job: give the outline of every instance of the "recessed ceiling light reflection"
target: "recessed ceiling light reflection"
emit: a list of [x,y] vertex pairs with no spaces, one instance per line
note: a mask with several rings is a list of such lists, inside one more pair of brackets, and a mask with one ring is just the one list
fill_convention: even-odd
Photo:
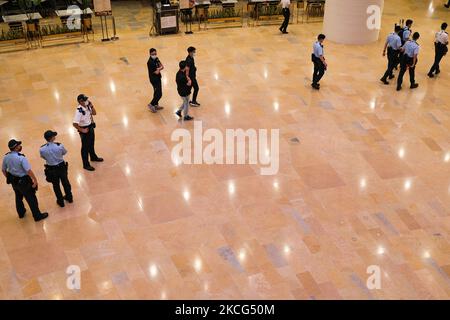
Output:
[[149,269],[149,273],[151,278],[153,278],[157,277],[158,273],[158,269],[155,264],[152,264]]
[[279,109],[279,103],[278,102],[274,102],[273,106],[275,111],[278,111]]
[[404,158],[405,154],[405,150],[404,148],[400,148],[398,152],[398,156],[401,158]]
[[431,257],[431,256],[429,251],[425,251],[423,255],[424,258],[427,259]]
[[225,107],[224,109],[226,114],[229,115],[231,111],[231,107],[229,103],[227,103],[226,102]]
[[360,183],[360,188],[362,189],[366,188],[367,184],[367,182],[365,178],[361,178]]
[[186,190],[183,192],[183,198],[186,200],[184,201],[189,201],[190,197],[190,192]]
[[116,92],[116,88],[115,84],[113,80],[111,80],[110,83],[110,89],[112,93],[115,93]]
[[124,127],[128,127],[128,120],[127,116],[124,116],[122,120]]
[[283,250],[286,255],[289,254],[290,254],[291,250],[291,249],[288,245],[284,245],[284,246]]
[[131,172],[131,170],[129,166],[130,165],[126,165],[125,170],[126,175],[129,176]]
[[231,182],[231,180],[228,184],[228,191],[230,195],[233,195],[235,192],[235,186],[234,182]]
[[138,197],[138,199],[137,203],[141,211],[143,211],[143,202],[141,197]]
[[80,174],[78,174],[76,180],[77,180],[77,184],[80,186],[81,186],[82,180],[82,175]]
[[165,291],[162,291],[161,294],[161,300],[166,300],[167,299],[167,295]]
[[214,75],[215,80],[219,80],[219,76],[216,72]]
[[371,110],[375,110],[376,106],[376,100],[374,99],[372,99],[370,103],[370,106]]
[[274,181],[273,184],[274,189],[278,190],[279,189],[279,185],[278,181]]
[[244,249],[241,249],[239,253],[239,260],[244,261],[246,257],[246,253]]
[[411,187],[412,182],[411,181],[410,179],[409,179],[405,181],[404,186],[404,190],[406,191],[410,189]]
[[197,271],[195,272],[200,272],[202,268],[202,260],[200,258],[196,258],[194,264],[194,269]]
[[167,77],[162,77],[164,86],[168,85],[167,84]]
[[379,255],[383,255],[385,253],[385,249],[381,246],[380,245],[377,249],[377,254]]
[[266,68],[264,70],[264,78],[267,79],[268,77],[268,72]]
[[445,162],[449,162],[450,160],[450,152],[447,152],[445,156],[444,155],[444,160]]
[[57,101],[59,102],[60,98],[59,92],[56,90],[54,92],[54,96]]

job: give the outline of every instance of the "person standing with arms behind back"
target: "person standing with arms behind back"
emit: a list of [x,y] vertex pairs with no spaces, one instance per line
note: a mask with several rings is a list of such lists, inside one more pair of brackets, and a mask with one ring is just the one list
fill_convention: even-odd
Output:
[[48,213],[41,213],[36,195],[36,192],[38,188],[38,182],[25,155],[21,154],[22,148],[22,142],[13,139],[8,142],[8,147],[10,150],[3,159],[2,166],[2,172],[7,180],[7,184],[11,184],[15,194],[16,210],[20,219],[25,217],[26,210],[23,201],[24,196],[32,212],[33,217],[36,222],[44,219],[48,217]]
[[187,77],[186,73],[187,67],[186,61],[181,61],[179,64],[179,70],[176,75],[176,79],[177,89],[178,93],[182,99],[182,104],[178,110],[177,109],[176,115],[180,118],[182,118],[182,111],[184,111],[184,120],[187,121],[194,119],[188,114],[189,110],[189,99],[191,91],[191,80]]
[[415,68],[417,64],[418,60],[418,56],[420,47],[416,41],[420,38],[420,34],[416,31],[413,35],[413,39],[406,42],[402,49],[403,53],[400,64],[400,72],[397,81],[397,91],[400,91],[402,88],[403,77],[409,67],[410,83],[410,88],[413,89],[417,88],[419,85],[415,81]]
[[200,103],[197,100],[197,98],[199,90],[199,86],[197,81],[196,74],[197,69],[195,65],[195,60],[194,60],[196,53],[196,48],[195,48],[191,46],[187,49],[188,53],[188,55],[185,61],[186,61],[187,66],[186,71],[188,79],[191,81],[192,87],[194,90],[192,100],[190,103],[193,107],[200,107]]
[[289,23],[290,17],[290,0],[281,0],[282,11],[284,18],[284,20],[282,24],[279,29],[283,34],[287,34],[287,28]]
[[314,89],[319,90],[320,86],[319,82],[323,76],[327,68],[327,64],[325,60],[324,54],[323,43],[326,37],[324,34],[319,34],[318,39],[313,46],[312,61],[314,64],[313,81],[311,85]]
[[[57,204],[61,207],[65,206],[64,199],[70,203],[73,203],[73,198],[70,183],[68,179],[68,164],[63,157],[67,152],[66,148],[60,143],[54,141],[58,133],[48,129],[44,134],[44,138],[48,142],[40,147],[40,155],[46,162],[44,171],[46,176],[46,180],[52,183],[54,192],[57,199]],[[60,184],[61,183],[64,189],[65,195],[64,197],[61,191]]]
[[393,79],[394,77],[393,70],[397,64],[399,55],[399,51],[401,47],[401,39],[398,33],[401,29],[401,27],[397,25],[395,27],[395,31],[388,36],[385,44],[383,52],[384,57],[387,49],[388,67],[383,77],[380,80],[386,85],[390,84],[389,83],[386,78]]
[[90,156],[90,160],[96,162],[103,162],[104,160],[96,155],[95,148],[95,134],[94,129],[96,128],[96,124],[94,123],[93,116],[96,115],[96,109],[88,99],[87,95],[81,94],[76,98],[79,104],[76,109],[74,118],[73,122],[73,126],[78,130],[81,140],[81,155],[83,163],[83,168],[89,171],[93,171],[96,169],[90,165],[89,158]]
[[147,63],[149,78],[154,90],[153,98],[149,104],[147,105],[151,112],[155,113],[160,110],[164,108],[159,106],[159,101],[162,96],[162,91],[161,72],[164,68],[157,55],[157,52],[155,48],[151,48],[149,51],[150,55],[149,59]]
[[439,65],[442,58],[447,54],[448,50],[448,34],[445,30],[447,29],[447,23],[443,23],[441,26],[441,31],[436,34],[435,41],[434,46],[435,44],[435,58],[434,63],[430,70],[428,74],[429,77],[432,78],[434,77],[433,73],[437,74],[436,75],[440,73],[440,67]]

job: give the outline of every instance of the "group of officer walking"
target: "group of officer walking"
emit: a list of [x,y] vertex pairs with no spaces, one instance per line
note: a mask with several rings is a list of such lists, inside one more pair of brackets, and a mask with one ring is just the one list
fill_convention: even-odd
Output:
[[[415,78],[415,68],[417,64],[420,47],[418,41],[421,35],[417,32],[412,33],[413,20],[408,19],[403,28],[396,24],[394,31],[387,37],[383,51],[383,57],[387,52],[388,64],[387,70],[380,81],[387,85],[389,84],[388,79],[395,78],[394,71],[400,63],[400,69],[397,81],[397,91],[402,90],[403,77],[407,70],[409,70],[410,84],[410,88],[414,89],[419,86]],[[444,22],[441,26],[441,30],[436,33],[434,42],[435,52],[435,57],[434,62],[427,75],[431,78],[440,73],[440,63],[442,59],[448,52],[448,34],[446,31],[448,25]]]
[[[197,78],[197,69],[195,63],[196,48],[191,46],[187,50],[188,54],[185,60],[179,62],[179,70],[176,75],[176,81],[178,93],[182,99],[182,103],[176,114],[179,118],[188,121],[194,119],[189,114],[189,106],[200,107],[200,104],[197,100],[199,89]],[[154,113],[164,108],[158,104],[162,96],[162,78],[161,71],[164,70],[164,66],[158,57],[156,48],[151,48],[149,51],[150,55],[147,64],[149,79],[154,91],[152,100],[148,105],[149,110]],[[192,100],[190,100],[191,90],[192,88],[193,90]]]
[[[16,211],[21,219],[25,217],[26,210],[23,201],[24,197],[27,202],[31,210],[33,217],[36,222],[44,219],[48,217],[48,213],[40,211],[36,193],[38,190],[38,182],[36,177],[27,158],[21,153],[22,149],[22,142],[12,138],[8,143],[9,152],[4,156],[2,164],[2,172],[6,179],[7,184],[11,184],[15,194]],[[73,203],[73,196],[71,186],[68,177],[68,163],[63,159],[67,152],[63,144],[55,141],[58,132],[47,130],[44,134],[45,144],[40,147],[40,156],[45,160],[44,171],[47,181],[51,183],[56,197],[57,204],[61,207],[65,207],[65,202]],[[81,155],[83,163],[83,168],[89,171],[96,170],[90,164],[89,160],[96,162],[101,162],[104,160],[95,154],[95,123],[93,117],[96,113],[95,108],[84,94],[80,94],[77,98],[78,105],[76,109],[74,118],[73,125],[78,131],[81,139]],[[64,193],[60,190],[62,185]]]

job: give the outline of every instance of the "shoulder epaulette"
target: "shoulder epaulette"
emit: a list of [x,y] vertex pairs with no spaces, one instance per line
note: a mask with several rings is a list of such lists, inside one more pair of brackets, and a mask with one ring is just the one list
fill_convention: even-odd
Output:
[[59,146],[62,144],[58,142],[54,143]]
[[11,153],[12,152],[7,152],[5,155],[5,156]]
[[25,155],[21,153],[18,153],[19,156],[21,156],[25,157]]
[[48,145],[48,143],[45,144],[40,147],[41,148]]
[[83,114],[81,115],[85,115],[87,113],[80,107],[76,109],[81,113]]

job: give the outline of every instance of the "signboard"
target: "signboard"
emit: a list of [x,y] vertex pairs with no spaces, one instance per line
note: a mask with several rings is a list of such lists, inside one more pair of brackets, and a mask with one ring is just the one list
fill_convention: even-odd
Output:
[[110,11],[112,11],[111,6],[111,4],[110,0],[93,0],[94,5],[94,9],[95,13],[105,12]]
[[161,29],[174,28],[178,27],[177,26],[177,16],[175,15],[171,15],[173,16],[165,16],[161,17]]

